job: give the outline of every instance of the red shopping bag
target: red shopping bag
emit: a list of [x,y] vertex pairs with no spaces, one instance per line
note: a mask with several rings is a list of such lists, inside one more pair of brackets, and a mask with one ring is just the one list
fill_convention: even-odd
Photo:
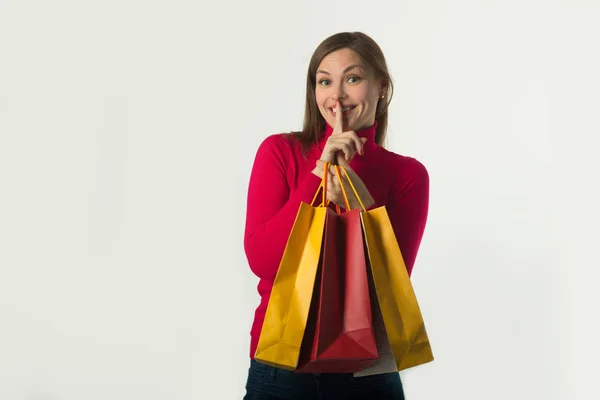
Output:
[[372,321],[371,296],[368,279],[365,250],[359,209],[338,214],[328,207],[326,217],[321,260],[315,283],[305,336],[301,345],[298,373],[354,373],[366,368],[378,359],[378,354]]

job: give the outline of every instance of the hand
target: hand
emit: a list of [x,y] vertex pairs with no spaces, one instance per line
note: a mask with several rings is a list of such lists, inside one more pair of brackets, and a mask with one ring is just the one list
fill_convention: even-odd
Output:
[[[368,208],[374,204],[374,200],[370,194],[364,183],[354,171],[349,166],[342,155],[338,153],[338,161],[339,165],[344,167],[365,207]],[[327,176],[327,182],[328,188],[326,198],[330,201],[346,210],[346,204],[344,200],[343,194],[339,179],[336,173],[335,166],[330,166]],[[340,175],[342,182],[351,210],[357,208],[362,208],[345,174],[340,167]],[[323,178],[325,162],[318,159],[314,173]]]
[[326,143],[320,159],[322,161],[330,162],[332,164],[336,164],[336,155],[338,152],[343,153],[344,157],[347,162],[350,162],[356,153],[363,154],[364,144],[367,139],[358,137],[355,131],[343,131],[343,113],[341,105],[339,101],[336,101],[336,123],[331,136]]

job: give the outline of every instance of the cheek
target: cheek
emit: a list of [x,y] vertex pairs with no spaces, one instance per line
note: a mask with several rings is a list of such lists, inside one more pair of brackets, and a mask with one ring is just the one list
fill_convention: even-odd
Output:
[[327,98],[327,96],[326,96],[322,93],[317,92],[315,95],[316,100],[317,104],[320,108],[323,108],[326,102]]
[[362,89],[358,89],[355,93],[355,98],[361,102],[364,103],[368,103],[371,97],[368,89],[366,88],[360,88]]

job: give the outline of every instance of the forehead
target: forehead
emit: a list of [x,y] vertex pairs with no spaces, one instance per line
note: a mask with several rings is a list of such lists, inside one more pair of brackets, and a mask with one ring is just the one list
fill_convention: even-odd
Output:
[[352,65],[357,64],[364,68],[365,70],[369,67],[363,61],[361,57],[357,53],[350,49],[344,48],[330,53],[324,57],[319,65],[318,69],[326,70],[331,73],[343,71],[347,67]]

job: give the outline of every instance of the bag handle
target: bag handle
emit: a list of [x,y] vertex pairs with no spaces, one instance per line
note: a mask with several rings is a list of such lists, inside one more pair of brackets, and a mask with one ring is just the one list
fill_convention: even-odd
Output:
[[[323,190],[322,200],[320,205],[317,207],[329,207],[330,201],[326,197],[328,181],[327,176],[331,163],[325,161],[324,168],[324,172],[322,180],[312,200],[311,205],[313,205],[318,195],[319,190],[322,188]],[[341,214],[341,209],[336,203],[336,212],[338,215]],[[344,193],[345,204],[346,202],[347,209],[349,209],[349,203],[347,198]],[[339,180],[339,175],[338,178]]]
[[350,212],[350,207],[348,198],[346,192],[344,188],[342,179],[340,173],[340,167],[336,164],[335,169],[336,175],[338,179],[340,186],[342,190],[342,194],[344,199],[344,202],[346,206],[346,210]]
[[340,168],[343,171],[346,178],[352,189],[352,190],[356,197],[363,211],[366,212],[366,208],[355,187],[351,180],[349,175],[346,170],[343,166],[335,166],[336,172],[342,191],[347,206],[347,210],[351,210],[350,209],[347,197],[341,178],[339,171]]
[[[341,190],[342,188],[342,193],[346,207],[346,210],[350,210],[349,202],[346,191],[344,187],[343,182],[341,176],[340,169],[344,174],[363,211],[367,211],[346,169],[342,166],[335,165],[336,175],[340,184]],[[327,187],[327,174],[331,163],[325,162],[324,166],[324,170],[323,177],[319,186],[312,200],[311,205],[313,205],[318,196],[318,194],[321,188],[323,189],[322,195],[322,199],[321,204],[317,207],[325,207],[329,205],[330,201],[326,199]],[[340,207],[336,203],[336,207],[337,215],[341,213]]]
[[325,161],[323,177],[319,186],[317,189],[315,194],[311,202],[311,206],[314,205],[315,201],[316,200],[318,195],[321,188],[323,188],[322,198],[322,202],[321,203],[318,207],[322,207],[327,203],[328,206],[328,201],[326,200],[327,186],[327,173],[329,169],[330,163]]

